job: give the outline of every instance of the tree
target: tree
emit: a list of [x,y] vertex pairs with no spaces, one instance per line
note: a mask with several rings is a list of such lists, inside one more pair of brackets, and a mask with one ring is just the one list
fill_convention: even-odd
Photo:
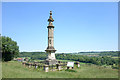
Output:
[[0,33],[0,62],[2,58],[2,38]]
[[19,47],[17,46],[17,42],[13,41],[12,39],[8,37],[2,36],[2,61],[9,61],[13,59],[13,58],[18,56],[19,54]]

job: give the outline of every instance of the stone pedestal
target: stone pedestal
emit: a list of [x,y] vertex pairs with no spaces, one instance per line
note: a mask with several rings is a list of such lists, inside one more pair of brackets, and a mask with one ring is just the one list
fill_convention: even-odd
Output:
[[48,52],[48,57],[45,61],[46,65],[56,65],[57,63],[57,61],[55,57],[55,51],[57,50],[53,49],[49,49],[49,47],[45,50],[46,52],[47,54]]
[[63,69],[62,68],[60,64],[56,64],[57,68],[59,71]]
[[78,67],[80,67],[80,64],[77,64]]
[[26,62],[21,63],[25,66]]
[[32,64],[30,63],[29,62],[28,67],[31,68]]
[[48,53],[48,59],[53,60],[57,59],[55,57],[55,53],[46,52]]
[[44,67],[45,72],[49,72],[49,67],[50,66],[46,65]]
[[80,63],[78,62],[76,62],[77,67],[80,67]]
[[55,59],[46,59],[45,62],[46,65],[56,65],[57,64],[57,60]]
[[35,65],[35,69],[37,69],[38,65],[36,63]]

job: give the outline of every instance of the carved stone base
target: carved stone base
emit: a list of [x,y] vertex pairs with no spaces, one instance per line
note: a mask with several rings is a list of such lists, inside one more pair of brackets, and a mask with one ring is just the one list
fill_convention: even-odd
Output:
[[50,59],[46,59],[45,62],[46,65],[55,65],[59,62],[55,59],[51,60]]

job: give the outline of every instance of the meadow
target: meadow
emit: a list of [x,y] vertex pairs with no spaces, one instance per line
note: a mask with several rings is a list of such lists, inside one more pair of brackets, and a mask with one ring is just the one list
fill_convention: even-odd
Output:
[[76,68],[72,69],[75,71],[60,70],[62,71],[55,71],[45,72],[41,69],[36,69],[32,68],[24,67],[21,62],[14,61],[10,61],[8,62],[3,62],[2,65],[2,78],[118,78],[118,71],[117,69],[113,69],[108,67],[109,68],[105,68],[101,66],[91,64],[81,63],[80,64],[80,68]]

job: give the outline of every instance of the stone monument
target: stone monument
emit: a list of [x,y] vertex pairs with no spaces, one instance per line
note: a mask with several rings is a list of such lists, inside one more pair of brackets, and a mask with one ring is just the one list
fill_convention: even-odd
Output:
[[46,64],[49,65],[53,65],[57,64],[57,61],[55,57],[55,53],[56,51],[54,47],[54,30],[53,21],[54,21],[52,17],[52,11],[50,11],[50,15],[48,20],[49,24],[47,27],[48,29],[48,46],[46,50],[45,50],[47,54],[48,52],[48,57],[45,61]]

